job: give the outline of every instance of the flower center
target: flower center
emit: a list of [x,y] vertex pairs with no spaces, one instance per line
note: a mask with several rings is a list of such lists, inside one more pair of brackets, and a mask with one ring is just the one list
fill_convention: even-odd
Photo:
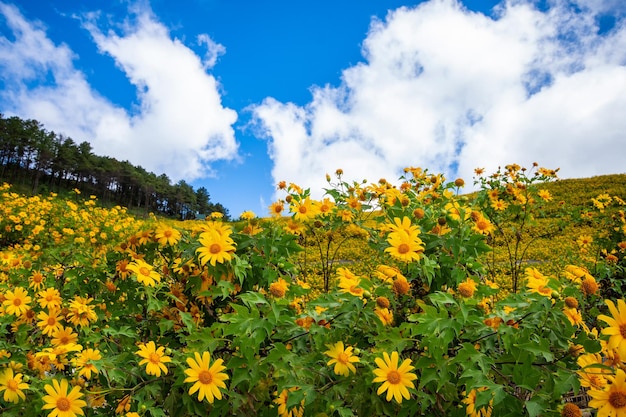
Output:
[[19,298],[14,298],[13,303],[13,305],[17,307],[21,305],[22,304],[22,300]]
[[151,353],[149,359],[150,362],[154,364],[159,364],[161,361],[161,357],[159,354],[155,353]]
[[56,320],[55,317],[49,317],[47,321],[47,322],[49,326],[54,326],[52,325],[56,324]]
[[18,383],[14,380],[16,379],[9,379],[7,382],[7,388],[11,391],[17,391],[18,389]]
[[609,398],[608,400],[611,405],[615,408],[621,408],[626,407],[626,393],[619,391],[614,391],[609,394]]
[[392,370],[388,372],[387,377],[387,381],[391,384],[395,384],[393,385],[400,383],[401,379],[400,373],[394,370]]
[[620,333],[622,337],[626,338],[626,323],[622,324],[620,324],[619,329]]
[[140,274],[144,276],[149,276],[150,274],[150,270],[146,267],[141,266],[139,270]]
[[347,354],[344,352],[340,352],[337,357],[337,361],[341,363],[342,364],[346,364],[349,362],[349,358]]
[[401,254],[405,254],[409,252],[410,250],[409,244],[403,243],[398,246],[398,252]]
[[210,246],[209,250],[211,254],[218,254],[220,251],[221,253],[221,247],[219,244],[215,243],[214,243]]
[[203,370],[199,372],[198,377],[199,382],[203,384],[207,385],[211,383],[213,379],[211,372],[207,370]]
[[56,403],[56,407],[59,411],[63,412],[66,412],[70,410],[71,406],[71,404],[69,400],[65,397],[61,397],[57,399]]
[[171,237],[172,236],[172,232],[171,230],[168,230],[164,231],[163,235],[167,238]]
[[307,207],[305,206],[300,206],[299,208],[299,212],[302,214],[306,214],[307,210]]

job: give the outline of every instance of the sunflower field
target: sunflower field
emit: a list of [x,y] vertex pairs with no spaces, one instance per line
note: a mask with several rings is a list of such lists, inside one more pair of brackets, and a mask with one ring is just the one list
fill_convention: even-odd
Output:
[[218,212],[202,221],[175,221],[151,216],[139,219],[120,206],[105,208],[76,190],[71,197],[21,195],[6,184],[0,186],[0,408],[1,416],[290,416],[539,416],[626,415],[626,236],[625,204],[626,182],[620,175],[605,188],[572,189],[550,169],[512,164],[488,175],[477,168],[474,194],[462,194],[463,179],[449,180],[420,168],[408,168],[395,185],[384,178],[375,183],[347,181],[341,169],[328,176],[324,199],[312,199],[310,190],[284,182],[277,185],[285,197],[270,206],[268,218],[244,211],[237,222],[224,222]]

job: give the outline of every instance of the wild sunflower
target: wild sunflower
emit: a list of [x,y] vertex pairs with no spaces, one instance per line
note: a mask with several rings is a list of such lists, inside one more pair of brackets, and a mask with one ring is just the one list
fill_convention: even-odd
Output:
[[410,218],[405,216],[401,219],[397,217],[393,218],[393,223],[388,223],[383,226],[384,229],[393,232],[404,232],[410,236],[415,237],[419,235],[420,231],[419,226],[412,224]]
[[198,254],[201,265],[204,266],[207,262],[214,266],[218,263],[223,263],[232,259],[232,254],[235,250],[235,246],[234,241],[230,238],[229,234],[221,234],[213,228],[200,234],[199,241],[201,245],[196,251]]
[[39,292],[38,295],[39,297],[37,301],[42,308],[52,309],[56,309],[61,307],[62,299],[59,291],[55,288],[47,288]]
[[473,279],[468,277],[466,280],[458,284],[457,289],[458,293],[463,297],[467,298],[471,298],[474,294],[476,290],[478,285],[477,284]]
[[41,410],[52,410],[48,417],[75,417],[78,415],[84,415],[83,408],[87,405],[85,401],[80,399],[83,395],[80,391],[80,387],[74,386],[68,394],[69,385],[66,379],[62,379],[60,383],[54,378],[52,385],[45,385],[44,389],[49,394],[43,397],[44,404]]
[[609,335],[610,337],[607,344],[607,349],[610,350],[616,349],[621,358],[626,358],[626,303],[622,298],[617,301],[617,308],[612,300],[605,300],[612,317],[605,315],[598,315],[598,319],[603,321],[610,326],[602,329],[602,334]]
[[78,375],[86,378],[87,379],[91,379],[92,374],[98,374],[98,368],[90,361],[97,361],[102,359],[102,357],[99,350],[90,348],[82,351],[79,355],[72,359],[72,364],[79,370]]
[[56,331],[60,330],[63,326],[61,322],[60,311],[56,309],[53,309],[48,312],[42,311],[36,316],[40,321],[36,324],[42,331],[44,335],[52,336]]
[[4,306],[6,314],[12,314],[16,316],[20,316],[28,310],[31,299],[26,290],[20,287],[16,287],[14,291],[8,289],[4,295],[3,307]]
[[127,265],[126,269],[127,269],[135,274],[137,281],[147,286],[155,286],[155,284],[160,282],[161,278],[160,274],[154,270],[154,267],[141,259],[137,259]]
[[20,373],[14,374],[13,369],[9,367],[0,374],[0,392],[4,391],[3,399],[7,402],[18,403],[20,399],[25,400],[25,395],[23,391],[29,388],[28,384],[22,381],[23,375]]
[[275,400],[273,402],[279,406],[277,412],[280,417],[302,417],[304,413],[304,399],[299,407],[294,407],[290,409],[287,408],[288,397],[289,393],[297,390],[297,387],[293,387],[288,390],[284,388]]
[[383,352],[383,359],[379,358],[374,359],[378,367],[373,371],[376,376],[372,382],[382,382],[382,385],[378,388],[377,393],[379,396],[387,390],[386,401],[391,401],[392,396],[397,403],[401,403],[403,399],[410,399],[410,394],[407,388],[413,388],[415,387],[412,381],[417,379],[416,375],[410,371],[415,369],[411,364],[411,359],[405,359],[399,367],[398,365],[399,357],[398,352],[394,351],[390,356],[387,352]]
[[622,417],[626,416],[626,374],[622,369],[617,369],[615,377],[611,376],[607,377],[611,383],[607,385],[602,389],[589,389],[588,394],[592,399],[588,402],[589,406],[598,409],[597,417]]
[[476,232],[484,235],[488,235],[492,234],[495,230],[495,226],[485,217],[481,215],[475,222],[473,229]]
[[400,231],[396,232],[391,232],[386,241],[391,245],[384,250],[394,257],[405,262],[410,262],[419,260],[424,250],[423,242],[419,237],[410,235],[405,231]]
[[146,373],[149,375],[155,375],[156,377],[160,377],[162,373],[167,375],[168,370],[165,363],[171,362],[171,357],[164,355],[165,348],[161,346],[157,348],[154,342],[151,341],[146,344],[139,344],[139,350],[134,353],[143,358],[139,363],[139,365],[146,364]]
[[349,376],[349,372],[356,373],[356,367],[352,364],[361,361],[358,357],[352,354],[354,348],[350,346],[344,347],[342,340],[332,345],[326,345],[330,349],[323,353],[331,358],[327,363],[329,365],[334,365],[334,372],[338,375]]
[[577,364],[581,369],[577,371],[581,386],[594,389],[603,389],[607,383],[606,377],[612,372],[604,366],[602,356],[596,353],[591,354],[585,354],[578,357]]
[[[486,407],[476,408],[476,404],[477,390],[473,388],[466,396],[462,401],[466,406],[466,414],[470,417],[490,417],[492,413],[492,400]],[[487,388],[480,388],[479,391],[483,391]]]
[[182,235],[178,230],[170,226],[164,225],[160,225],[156,230],[154,238],[158,243],[159,245],[164,246],[168,245],[173,246],[177,244],[180,240]]
[[314,218],[319,212],[319,208],[316,202],[315,202],[308,197],[300,200],[293,200],[290,206],[290,210],[294,215],[294,219],[297,221],[306,221]]
[[269,213],[274,217],[281,217],[284,210],[284,202],[283,200],[279,200],[277,201],[272,203],[269,207]]
[[59,329],[55,330],[52,334],[52,339],[51,341],[54,346],[58,346],[72,344],[76,343],[78,339],[78,335],[75,333],[71,327],[65,327],[61,326]]
[[378,307],[374,309],[375,313],[381,321],[385,326],[393,324],[394,319],[392,311],[385,307]]
[[92,305],[89,304],[93,301],[93,298],[82,297],[77,295],[70,303],[69,308],[69,312],[66,319],[71,322],[75,326],[88,326],[92,322],[97,321],[98,317]]
[[212,404],[215,399],[222,399],[222,392],[219,390],[226,388],[225,380],[229,379],[228,375],[222,371],[227,368],[222,365],[223,359],[217,359],[211,366],[210,361],[210,353],[205,351],[201,356],[198,352],[194,352],[195,359],[189,358],[186,360],[190,368],[183,371],[187,376],[184,381],[194,383],[189,390],[189,396],[198,391],[198,400],[201,401],[205,398]]
[[275,282],[271,283],[269,287],[269,292],[275,297],[280,298],[284,297],[289,287],[289,283],[287,283],[284,279],[280,278]]

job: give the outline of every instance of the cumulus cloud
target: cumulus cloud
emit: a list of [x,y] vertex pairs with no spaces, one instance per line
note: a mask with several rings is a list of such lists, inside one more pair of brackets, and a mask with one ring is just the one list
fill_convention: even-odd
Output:
[[580,9],[565,1],[555,1],[548,10],[538,10],[531,1],[508,1],[496,6],[493,17],[470,11],[454,0],[431,0],[411,8],[405,7],[389,12],[385,20],[373,20],[362,48],[363,62],[343,70],[340,85],[312,86],[312,100],[304,106],[280,102],[270,97],[251,109],[256,127],[267,138],[270,156],[274,163],[272,174],[275,181],[288,180],[319,191],[325,186],[324,174],[341,167],[349,179],[376,181],[382,176],[395,181],[405,166],[419,166],[454,177],[460,176],[469,181],[476,166],[494,170],[501,165],[517,163],[529,166],[535,161],[549,168],[561,167],[561,177],[576,177],[623,171],[626,148],[624,144],[626,97],[626,26],[620,14],[616,14],[616,25],[607,33],[599,34],[597,13],[606,11],[607,1],[583,0],[589,6]]
[[174,180],[182,179],[191,180],[211,173],[210,162],[236,158],[238,146],[232,126],[237,118],[236,112],[222,106],[218,82],[207,72],[226,49],[202,33],[197,41],[208,48],[203,60],[178,39],[173,39],[165,26],[158,22],[149,9],[135,9],[131,18],[118,26],[100,27],[97,13],[82,17],[83,26],[91,35],[100,52],[109,56],[137,90],[137,108],[130,112],[113,104],[90,86],[85,76],[73,63],[79,58],[64,44],[57,45],[48,38],[45,29],[40,23],[28,21],[15,6],[0,3],[0,14],[4,16],[10,35],[0,37],[0,67],[4,73],[4,91],[0,93],[6,112],[41,121],[47,129],[68,135],[78,142],[90,141],[95,153],[130,161],[158,174],[165,172]]

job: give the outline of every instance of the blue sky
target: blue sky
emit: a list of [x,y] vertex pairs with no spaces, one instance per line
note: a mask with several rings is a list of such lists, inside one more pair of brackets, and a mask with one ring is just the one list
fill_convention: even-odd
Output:
[[281,179],[311,188],[314,196],[322,197],[326,174],[342,167],[347,179],[377,181],[382,177],[395,182],[404,167],[418,166],[471,182],[473,168],[484,167],[489,171],[508,163],[559,168],[563,178],[626,172],[626,3],[621,0],[487,1],[476,0],[382,1],[290,1],[244,2],[217,0],[164,1],[58,0],[53,2],[0,0],[0,113],[36,119],[48,129],[72,137],[76,142],[89,141],[97,154],[126,159],[149,170],[208,189],[214,202],[224,203],[234,218],[247,209],[266,216],[268,205],[280,196],[274,187]]

